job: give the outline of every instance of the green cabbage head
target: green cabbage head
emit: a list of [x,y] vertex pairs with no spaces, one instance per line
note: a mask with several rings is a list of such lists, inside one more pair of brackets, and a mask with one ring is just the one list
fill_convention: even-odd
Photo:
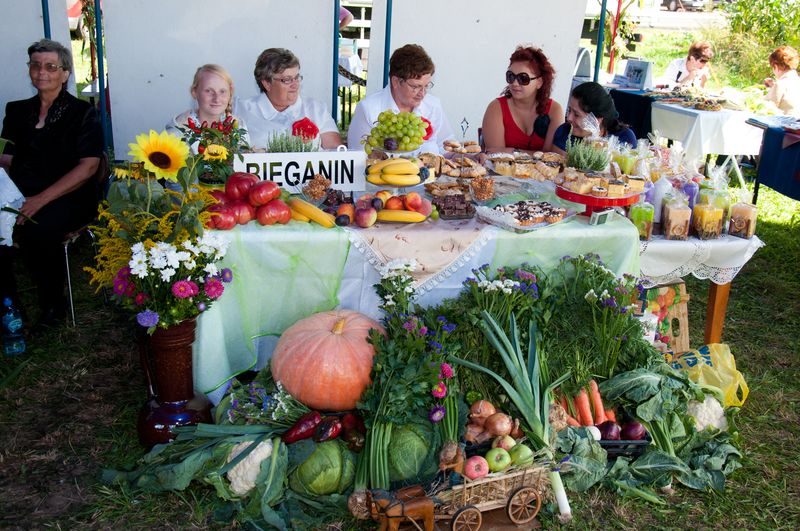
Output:
[[426,474],[429,470],[423,470],[432,447],[432,431],[418,424],[410,424],[393,428],[388,449],[388,458],[390,477],[391,481],[403,481]]
[[289,487],[296,492],[307,495],[326,495],[345,492],[352,483],[354,478],[355,470],[353,455],[342,441],[337,439],[317,444],[307,441],[300,441],[291,445],[301,447],[309,444],[308,450],[314,449],[309,454],[289,476]]

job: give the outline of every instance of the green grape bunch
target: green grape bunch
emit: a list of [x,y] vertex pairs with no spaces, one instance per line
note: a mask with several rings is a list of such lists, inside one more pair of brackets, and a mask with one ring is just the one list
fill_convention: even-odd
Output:
[[427,126],[423,120],[414,113],[406,112],[395,113],[391,110],[385,110],[379,114],[378,118],[368,136],[362,140],[367,154],[371,153],[372,149],[377,148],[389,151],[412,151],[417,149],[422,145]]

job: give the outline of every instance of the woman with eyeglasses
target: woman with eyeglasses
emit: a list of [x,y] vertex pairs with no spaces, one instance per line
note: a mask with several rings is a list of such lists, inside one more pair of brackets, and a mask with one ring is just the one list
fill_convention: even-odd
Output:
[[[166,126],[167,131],[181,135],[180,129],[187,129],[190,119],[198,125],[224,122],[230,116],[233,120],[232,105],[234,93],[234,83],[226,69],[219,65],[213,64],[206,64],[196,70],[190,90],[190,94],[195,101],[195,107],[178,115]],[[246,129],[243,120],[238,119],[238,124],[240,128]],[[196,152],[196,145],[191,148]]]
[[258,58],[254,70],[254,77],[261,92],[258,96],[242,101],[234,111],[246,121],[251,146],[257,148],[265,148],[271,136],[277,133],[285,132],[291,134],[298,132],[298,123],[303,123],[302,131],[304,136],[308,134],[310,120],[316,130],[314,138],[319,139],[322,149],[333,149],[342,144],[338,129],[327,107],[322,103],[313,99],[301,97],[301,84],[303,77],[300,73],[300,61],[291,51],[281,48],[270,48],[263,51]]
[[[59,43],[48,39],[42,39],[28,47],[29,62],[27,66],[31,82],[38,94],[29,99],[10,102],[6,105],[1,137],[9,141],[0,160],[13,182],[25,198],[17,216],[13,236],[38,292],[39,306],[38,325],[47,326],[63,321],[66,315],[64,284],[66,272],[62,242],[66,234],[87,224],[96,216],[100,193],[94,176],[98,169],[103,153],[102,132],[97,112],[89,103],[78,99],[66,91],[67,83],[73,69],[71,52]],[[10,297],[18,304],[14,271],[15,252],[7,241],[0,245],[0,298]]]
[[483,118],[482,132],[486,152],[521,151],[552,151],[553,134],[563,122],[563,109],[560,104],[550,98],[555,72],[545,54],[538,48],[519,46],[510,57],[505,79],[507,85],[501,96],[490,103]]
[[433,61],[421,46],[414,44],[407,44],[393,51],[389,64],[389,83],[382,91],[369,95],[357,104],[348,132],[348,148],[352,150],[363,149],[362,141],[369,133],[381,112],[391,110],[395,112],[412,112],[429,122],[431,131],[428,138],[419,148],[422,151],[440,153],[443,149],[443,141],[455,138],[454,133],[439,99],[428,92],[434,85],[432,79],[435,69]]
[[566,122],[557,128],[553,137],[553,150],[564,155],[568,143],[576,139],[589,137],[592,132],[586,129],[587,123],[587,118],[592,121],[592,115],[599,126],[600,137],[613,136],[632,147],[636,147],[637,139],[635,133],[631,128],[619,121],[613,100],[604,87],[595,82],[586,82],[574,88],[569,99],[566,115]]
[[694,42],[690,47],[686,58],[680,58],[673,61],[669,64],[662,79],[663,84],[670,86],[687,86],[703,88],[711,75],[709,63],[714,54],[710,43],[706,42]]

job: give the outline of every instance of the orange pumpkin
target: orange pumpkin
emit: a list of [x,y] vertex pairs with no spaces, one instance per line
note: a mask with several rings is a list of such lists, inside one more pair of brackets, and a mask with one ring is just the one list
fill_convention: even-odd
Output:
[[288,393],[311,409],[327,411],[352,410],[369,383],[374,353],[374,347],[367,341],[369,330],[375,328],[385,333],[379,323],[358,312],[347,310],[339,310],[314,314],[295,323],[282,334],[272,355],[271,368],[274,381],[281,382]]

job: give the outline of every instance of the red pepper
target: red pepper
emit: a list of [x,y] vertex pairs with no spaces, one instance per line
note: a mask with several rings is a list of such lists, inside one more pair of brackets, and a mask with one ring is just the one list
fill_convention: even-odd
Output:
[[316,427],[314,432],[313,439],[316,442],[323,442],[334,439],[339,435],[342,430],[342,424],[338,417],[330,416],[322,420]]
[[206,148],[203,144],[199,144],[198,147],[198,152],[199,154],[203,154]]
[[363,419],[359,414],[351,413],[347,413],[342,417],[341,422],[344,430],[347,431],[355,430],[362,434],[366,434],[366,430]]
[[283,442],[288,444],[296,442],[300,440],[309,438],[313,436],[315,432],[315,428],[320,424],[322,418],[319,412],[314,411],[310,411],[298,419],[293,426],[282,435]]

